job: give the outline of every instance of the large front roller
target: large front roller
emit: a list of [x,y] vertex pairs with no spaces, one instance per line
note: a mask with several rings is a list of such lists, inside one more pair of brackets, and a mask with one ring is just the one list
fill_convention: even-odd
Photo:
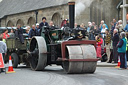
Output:
[[30,61],[30,68],[31,66],[32,70],[39,71],[43,70],[45,68],[47,61],[47,56],[46,51],[47,53],[47,48],[45,40],[43,37],[33,37],[30,43],[30,50],[31,54]]
[[64,61],[63,63],[63,67],[67,73],[94,73],[96,69],[97,61],[77,61],[78,58],[79,59],[96,59],[96,51],[94,46],[92,45],[69,45],[71,46],[66,46],[67,50],[66,48],[66,58],[69,59],[75,59],[76,61]]

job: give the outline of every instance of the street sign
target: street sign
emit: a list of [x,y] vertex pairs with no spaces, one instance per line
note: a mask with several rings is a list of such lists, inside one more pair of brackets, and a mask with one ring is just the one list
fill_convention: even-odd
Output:
[[4,68],[4,63],[2,53],[0,53],[0,68]]

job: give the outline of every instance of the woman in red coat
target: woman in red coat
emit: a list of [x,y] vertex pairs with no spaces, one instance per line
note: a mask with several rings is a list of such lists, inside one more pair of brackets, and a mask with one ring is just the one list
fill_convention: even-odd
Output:
[[97,45],[97,49],[96,53],[97,51],[97,56],[98,58],[102,58],[101,53],[101,45],[103,44],[103,40],[101,35],[100,34],[96,37]]
[[8,31],[9,30],[5,29],[3,35],[2,33],[3,39],[6,39],[10,37],[8,34]]

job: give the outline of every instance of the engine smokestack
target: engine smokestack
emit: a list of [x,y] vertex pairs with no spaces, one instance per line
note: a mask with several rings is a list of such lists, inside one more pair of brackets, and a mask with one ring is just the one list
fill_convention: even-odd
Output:
[[75,2],[73,0],[72,2],[68,2],[69,8],[69,26],[72,30],[74,28],[75,16]]

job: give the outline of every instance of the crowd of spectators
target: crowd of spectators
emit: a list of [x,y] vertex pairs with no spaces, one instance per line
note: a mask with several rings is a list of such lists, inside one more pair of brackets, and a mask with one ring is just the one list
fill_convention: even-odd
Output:
[[[82,23],[80,26],[80,27],[85,29],[87,31],[88,35],[88,39],[91,40],[96,40],[97,42],[97,57],[100,59],[102,59],[102,55],[101,54],[102,48],[106,48],[107,60],[106,62],[109,63],[118,63],[119,58],[121,62],[121,69],[125,69],[127,68],[128,52],[127,45],[128,47],[127,41],[128,37],[128,22],[127,20],[127,24],[125,27],[123,24],[122,20],[115,21],[117,20],[115,19],[113,19],[111,23],[111,28],[108,28],[108,25],[103,21],[105,20],[101,20],[101,24],[99,26],[94,23],[96,22],[88,22],[88,26],[86,26]],[[75,23],[75,28],[77,24],[78,23]]]

